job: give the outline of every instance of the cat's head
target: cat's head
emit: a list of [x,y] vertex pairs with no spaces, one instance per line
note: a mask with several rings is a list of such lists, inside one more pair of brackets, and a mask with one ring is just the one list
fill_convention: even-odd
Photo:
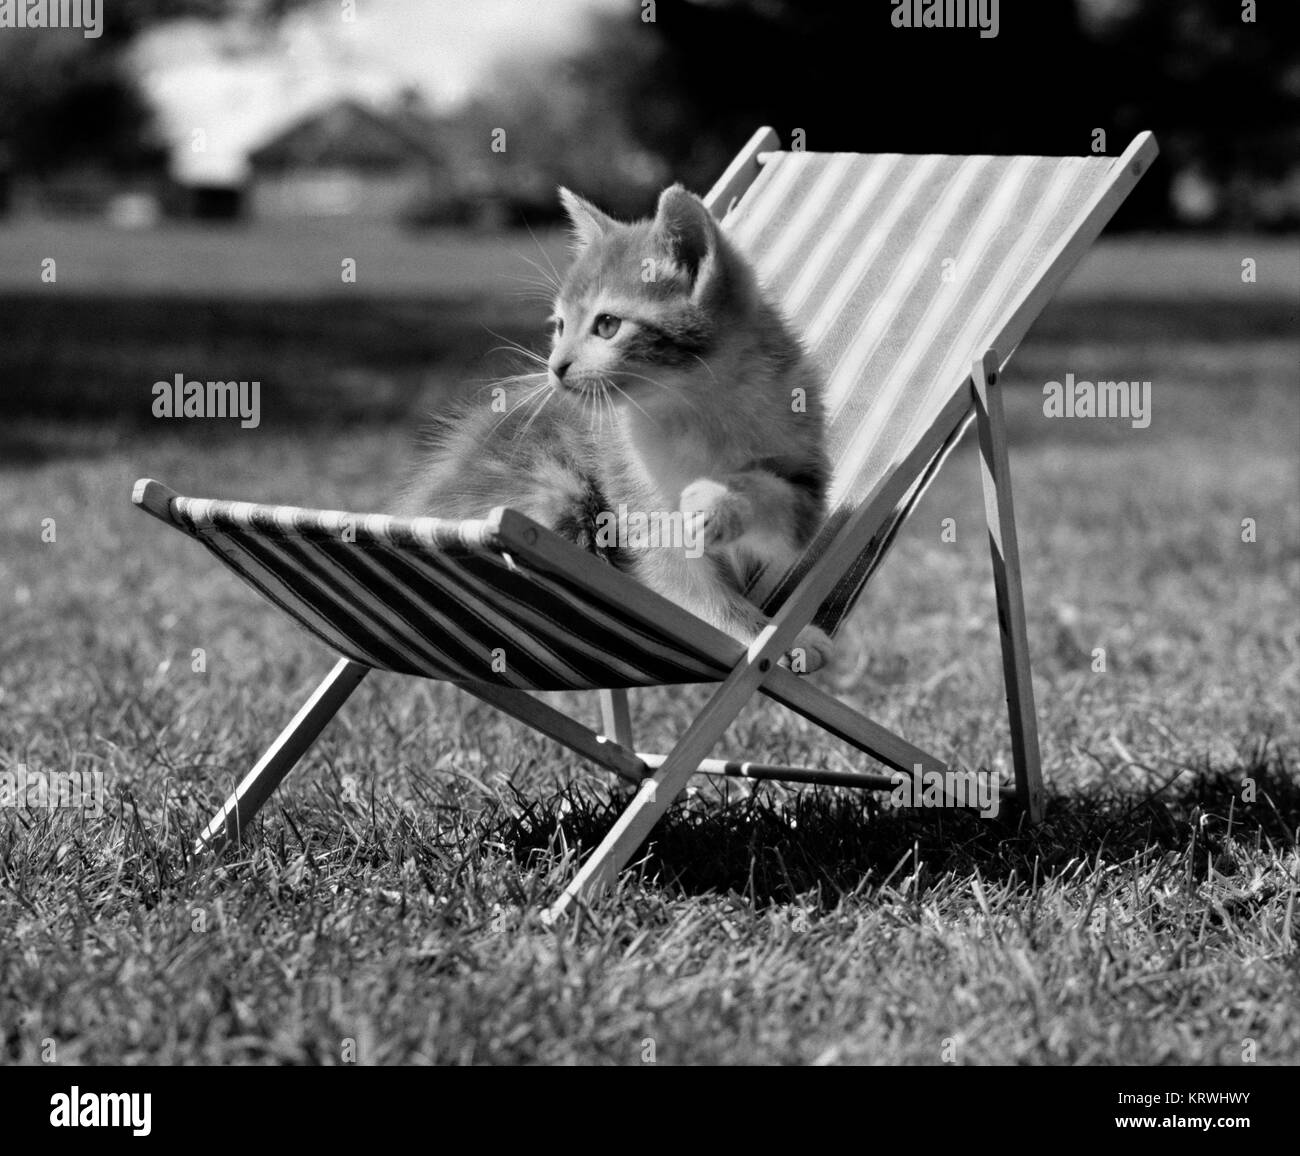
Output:
[[702,201],[678,184],[661,193],[654,218],[627,224],[616,221],[565,188],[559,194],[571,223],[574,257],[554,304],[552,350],[547,364],[552,387],[575,396],[601,392],[616,404],[627,399],[642,408],[670,403],[695,390],[716,389],[718,376],[706,362],[722,353],[722,346],[744,339],[748,324],[759,324],[760,298],[754,276],[744,258],[735,251]]

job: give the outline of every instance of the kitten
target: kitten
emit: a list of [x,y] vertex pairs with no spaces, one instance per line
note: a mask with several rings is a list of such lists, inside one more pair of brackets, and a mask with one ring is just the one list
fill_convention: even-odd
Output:
[[[554,302],[552,347],[545,372],[514,379],[506,388],[505,406],[471,405],[445,419],[431,437],[430,453],[406,489],[400,512],[455,518],[482,517],[495,505],[509,505],[621,567],[670,600],[748,644],[768,621],[741,593],[746,576],[763,563],[782,571],[796,560],[824,519],[828,465],[819,375],[776,309],[764,298],[753,270],[722,232],[703,202],[678,184],[661,193],[653,220],[621,224],[564,188],[559,194],[572,226],[574,258]],[[652,517],[679,516],[677,546],[610,542],[600,529],[620,507]],[[823,664],[832,649],[828,636],[810,626],[795,640],[809,671]]]

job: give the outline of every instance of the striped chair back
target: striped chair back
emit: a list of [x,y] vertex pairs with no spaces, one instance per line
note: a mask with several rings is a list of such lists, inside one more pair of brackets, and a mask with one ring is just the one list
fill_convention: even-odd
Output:
[[[1004,364],[1034,317],[1114,209],[1097,210],[1109,189],[1124,177],[1125,159],[776,152],[764,154],[760,174],[724,219],[722,227],[755,264],[761,279],[822,367],[826,380],[829,451],[833,466],[829,521],[790,573],[757,575],[749,596],[773,614],[852,511],[902,460],[967,381],[973,361],[992,348]],[[832,632],[841,624],[967,421],[928,465],[819,610],[817,624]]]

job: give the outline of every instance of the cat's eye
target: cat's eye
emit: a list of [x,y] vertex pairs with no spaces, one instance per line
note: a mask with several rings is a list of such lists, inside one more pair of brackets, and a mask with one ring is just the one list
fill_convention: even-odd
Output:
[[593,334],[606,340],[610,339],[618,332],[621,325],[621,319],[608,314],[600,314],[595,319],[593,327]]
[[557,336],[562,336],[564,331],[564,323],[562,318],[557,317],[554,320],[555,331]]

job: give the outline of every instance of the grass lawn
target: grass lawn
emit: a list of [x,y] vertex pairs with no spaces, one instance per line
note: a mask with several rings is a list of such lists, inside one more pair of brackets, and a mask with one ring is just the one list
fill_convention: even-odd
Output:
[[[289,299],[272,274],[264,295],[116,278],[126,258],[75,253],[68,266],[100,270],[56,299],[0,277],[0,468],[0,769],[101,771],[107,796],[103,815],[0,809],[0,1059],[72,1063],[275,1062],[942,1063],[1294,1063],[1300,1061],[1300,535],[1296,311],[1286,278],[1240,285],[1241,247],[1122,244],[1107,248],[1043,319],[1012,362],[1007,402],[1049,813],[1037,830],[963,813],[893,810],[877,795],[700,781],[587,923],[550,931],[537,916],[614,819],[618,789],[570,756],[445,685],[372,675],[266,810],[253,844],[215,864],[188,860],[190,838],[332,663],[331,655],[184,539],[130,507],[130,482],[151,474],[184,493],[379,509],[407,461],[418,420],[454,383],[501,369],[490,332],[527,339],[542,311],[462,269],[357,295]],[[847,629],[834,664],[813,678],[920,745],[970,766],[1008,766],[994,607],[976,457],[965,444],[929,491]],[[241,433],[148,418],[149,385],[176,372],[263,380],[263,425]],[[727,735],[726,749],[775,760],[865,769],[866,760],[769,703],[749,710]],[[1152,425],[1044,418],[1041,385],[1065,375],[1152,380]],[[640,746],[664,750],[706,690],[634,691]],[[555,703],[595,721],[595,696],[559,696]],[[43,243],[0,233],[0,254]]]

